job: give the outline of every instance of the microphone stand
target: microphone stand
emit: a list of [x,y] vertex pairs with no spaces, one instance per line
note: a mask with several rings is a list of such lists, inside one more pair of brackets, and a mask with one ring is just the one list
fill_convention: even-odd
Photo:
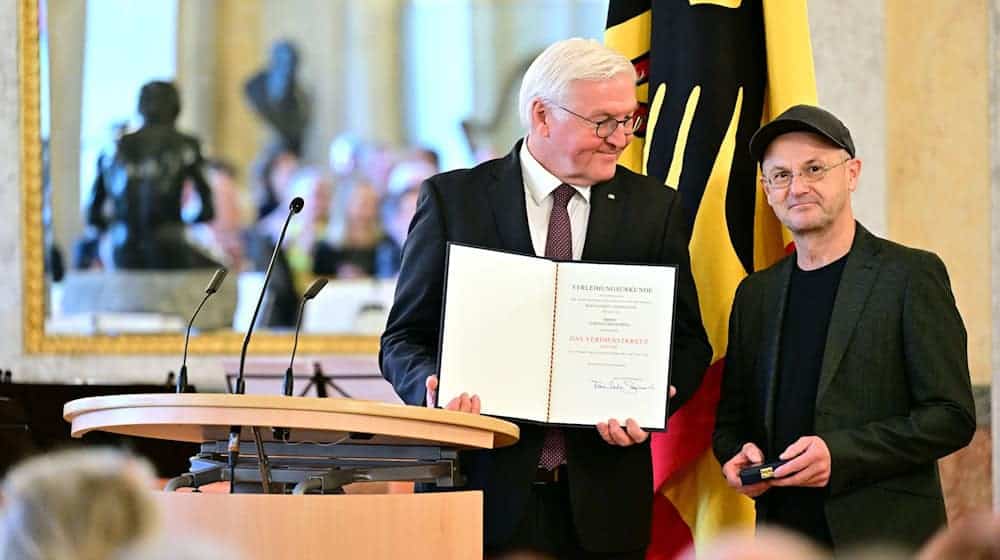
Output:
[[289,365],[286,370],[283,382],[283,394],[286,396],[292,396],[294,383],[293,370],[295,356],[306,302],[314,298],[329,281],[325,278],[317,278],[309,287],[303,296],[299,309],[298,314],[294,338],[293,348]]
[[[301,197],[294,197],[289,206],[289,211],[274,247],[270,261],[266,270],[260,294],[257,302],[246,334],[244,338],[241,350],[238,375],[234,394],[239,395],[245,394],[245,362],[248,346],[271,276],[276,259],[281,247],[292,216],[300,212],[305,204]],[[228,454],[228,463],[230,479],[230,493],[235,493],[235,468],[238,461],[242,426],[237,425],[231,426],[227,446]]]
[[[283,395],[289,397],[293,395],[294,387],[294,377],[293,370],[298,341],[306,302],[314,298],[328,282],[327,278],[320,277],[313,281],[304,294],[299,308],[294,337],[293,348],[289,365],[285,372],[283,382]],[[287,442],[290,432],[288,428],[280,427],[275,427],[271,429],[275,439]]]
[[185,393],[188,388],[188,381],[186,361],[188,353],[188,347],[191,330],[195,319],[209,298],[216,292],[228,273],[226,268],[218,268],[214,274],[205,290],[205,294],[199,305],[198,305],[187,326],[184,345],[182,364],[176,382],[175,393]]

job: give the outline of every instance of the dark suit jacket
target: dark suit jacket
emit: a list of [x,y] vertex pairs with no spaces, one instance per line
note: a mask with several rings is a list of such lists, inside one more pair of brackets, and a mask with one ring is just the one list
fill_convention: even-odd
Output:
[[[815,404],[815,432],[828,446],[833,461],[824,512],[836,547],[865,539],[896,540],[917,546],[946,521],[936,459],[967,445],[976,428],[966,351],[966,331],[954,301],[946,269],[937,255],[877,238],[859,224],[843,272],[830,321]],[[729,344],[713,443],[716,457],[722,464],[732,458],[746,442],[755,442],[771,461],[784,450],[774,448],[774,406],[781,326],[795,254],[767,269],[749,276],[739,285],[730,319]],[[757,499],[758,522],[768,521],[767,492]]]
[[[429,178],[422,186],[416,211],[405,246],[395,299],[381,343],[380,362],[383,374],[407,404],[424,405],[426,377],[436,373],[446,245],[450,241],[534,255],[528,224],[518,144],[507,157],[487,162],[472,169],[454,171]],[[628,263],[678,264],[677,297],[671,381],[678,391],[670,406],[673,410],[691,396],[699,384],[712,353],[701,323],[676,191],[619,166],[614,180],[591,187],[590,215],[583,260]],[[575,524],[583,547],[597,551],[634,550],[648,543],[653,487],[648,443],[623,449],[605,444],[595,429],[566,429],[568,479]],[[471,488],[485,490],[485,538],[488,546],[506,542],[524,510],[543,441],[543,427],[522,423],[520,441],[514,446],[486,452],[466,452],[461,459]]]

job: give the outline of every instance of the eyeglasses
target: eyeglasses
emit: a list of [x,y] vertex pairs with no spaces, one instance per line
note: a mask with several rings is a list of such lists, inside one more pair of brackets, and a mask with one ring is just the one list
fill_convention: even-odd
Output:
[[794,173],[788,169],[778,168],[763,176],[762,179],[771,190],[782,191],[789,188],[796,176],[800,176],[806,183],[814,183],[823,179],[829,171],[853,159],[854,158],[847,158],[835,164],[827,166],[823,166],[815,163],[808,165],[800,170],[799,173]]
[[603,139],[610,137],[617,130],[619,126],[623,126],[626,135],[634,134],[642,122],[642,116],[632,115],[620,120],[609,117],[600,121],[595,121],[581,115],[561,105],[556,106],[573,115],[595,126],[595,131],[597,136]]

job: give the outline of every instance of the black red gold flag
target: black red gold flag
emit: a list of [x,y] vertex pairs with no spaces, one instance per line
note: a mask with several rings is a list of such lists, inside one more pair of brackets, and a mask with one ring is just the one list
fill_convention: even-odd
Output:
[[695,396],[671,418],[669,432],[655,435],[652,442],[656,499],[654,507],[653,536],[647,558],[672,558],[692,543],[698,547],[726,528],[753,526],[753,503],[726,487],[710,445],[726,348],[729,312],[737,285],[749,273],[773,263],[784,254],[789,242],[767,205],[747,146],[754,131],[786,108],[797,103],[816,103],[815,82],[805,0],[610,0],[605,42],[631,59],[641,75],[636,90],[646,122],[620,160],[620,164],[663,181],[665,187],[679,190],[687,221],[691,259],[704,325],[713,349],[713,362]]

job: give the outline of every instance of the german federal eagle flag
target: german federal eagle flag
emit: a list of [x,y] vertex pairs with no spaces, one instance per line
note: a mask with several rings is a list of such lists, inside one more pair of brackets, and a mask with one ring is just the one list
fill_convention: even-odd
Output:
[[653,435],[652,446],[656,498],[648,559],[672,558],[693,543],[697,549],[723,529],[737,527],[753,530],[753,502],[728,488],[710,448],[727,342],[729,313],[737,285],[749,272],[766,267],[785,254],[789,240],[766,203],[748,147],[754,130],[793,104],[816,104],[815,82],[805,0],[611,0],[605,37],[607,45],[631,58],[640,75],[637,92],[646,121],[619,162],[628,168],[657,178],[680,192],[689,228],[691,261],[704,325],[713,349],[713,361],[696,395],[670,419],[669,432]]

